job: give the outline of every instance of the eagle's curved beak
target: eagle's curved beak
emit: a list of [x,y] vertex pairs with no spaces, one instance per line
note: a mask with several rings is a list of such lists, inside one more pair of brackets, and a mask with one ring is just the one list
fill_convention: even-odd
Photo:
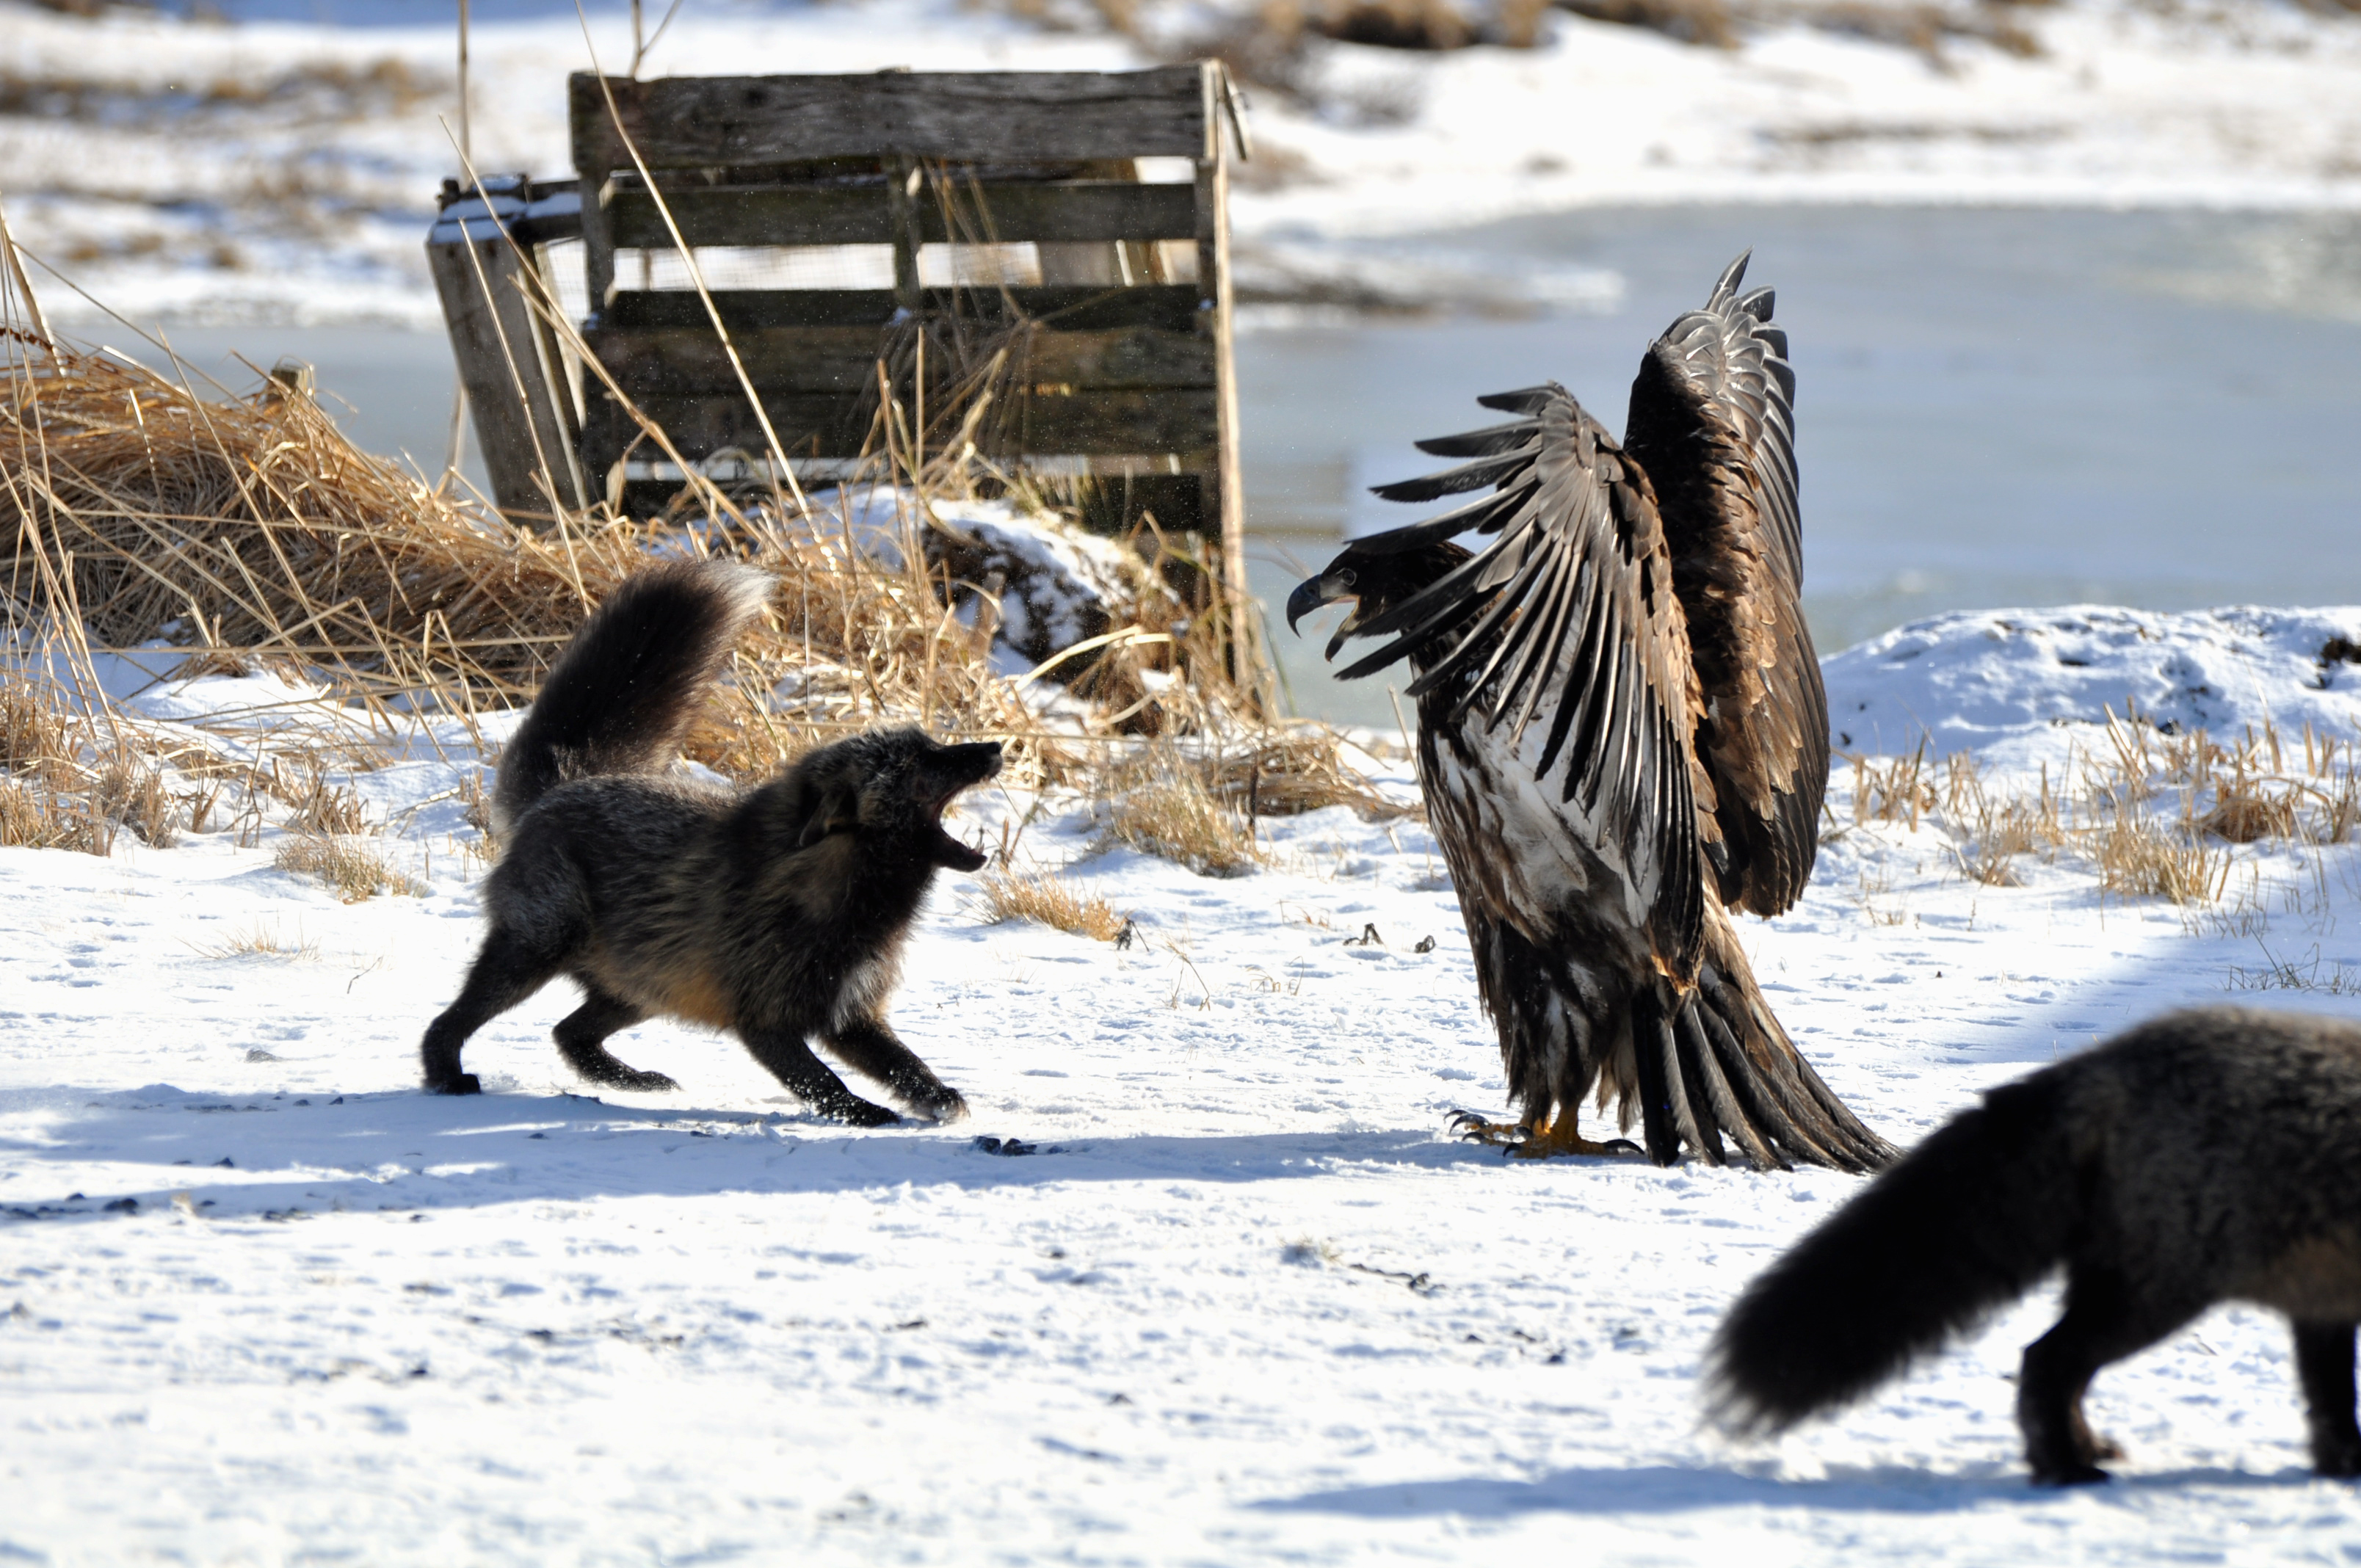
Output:
[[1356,574],[1348,568],[1332,568],[1320,575],[1304,580],[1293,590],[1287,603],[1287,618],[1290,630],[1300,635],[1300,621],[1306,615],[1334,602],[1355,597]]

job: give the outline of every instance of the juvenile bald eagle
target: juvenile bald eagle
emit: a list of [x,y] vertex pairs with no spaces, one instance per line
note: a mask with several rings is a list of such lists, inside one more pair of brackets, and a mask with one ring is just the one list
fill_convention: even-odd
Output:
[[[1746,256],[1726,269],[1703,309],[1684,313],[1649,349],[1633,387],[1622,445],[1555,383],[1478,400],[1513,422],[1418,444],[1430,455],[1471,460],[1431,477],[1377,488],[1402,502],[1487,492],[1435,518],[1357,540],[1290,598],[1289,621],[1342,598],[1357,601],[1326,648],[1331,659],[1347,638],[1383,641],[1339,674],[1363,677],[1407,657],[1416,674],[1419,776],[1469,928],[1483,1004],[1497,1024],[1519,1123],[1468,1129],[1526,1155],[1611,1152],[1577,1134],[1578,1102],[1593,1089],[1629,1131],[1636,1107],[1650,1157],[1669,1165],[1685,1145],[1718,1166],[1729,1135],[1758,1168],[1807,1162],[1861,1171],[1884,1165],[1894,1151],[1856,1119],[1798,1054],[1760,993],[1728,911],[1778,914],[1800,896],[1812,867],[1829,754],[1825,691],[1799,605],[1801,565],[1790,368],[1768,287],[1740,293]],[[1491,538],[1474,554],[1452,541],[1471,532]]]

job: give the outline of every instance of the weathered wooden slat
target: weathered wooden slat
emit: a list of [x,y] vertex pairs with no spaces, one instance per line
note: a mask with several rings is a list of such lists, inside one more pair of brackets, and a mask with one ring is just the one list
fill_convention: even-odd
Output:
[[[1196,193],[1191,185],[1107,181],[1029,184],[1005,182],[957,187],[949,203],[921,196],[915,212],[920,243],[1079,242],[1196,238]],[[695,246],[801,246],[893,243],[895,230],[884,187],[852,189],[788,185],[689,188],[664,192],[664,200],[686,243]],[[614,247],[670,248],[673,243],[654,197],[644,189],[619,188],[608,199],[608,222]]]
[[586,192],[632,163],[615,131],[617,119],[649,168],[698,168],[890,154],[968,160],[989,158],[1020,160],[1151,156],[1209,157],[1213,131],[1204,63],[1121,72],[950,72],[672,78],[641,81],[608,78],[614,115],[596,76],[577,72],[569,79],[570,121],[577,167],[587,178]]
[[[1004,456],[1180,454],[1185,462],[1211,466],[1220,429],[1213,389],[1106,389],[1062,396],[1036,393],[1010,400],[979,433],[979,444],[989,455]],[[760,425],[741,396],[692,395],[633,399],[686,457],[695,461],[734,447],[759,455],[767,445]],[[791,458],[854,456],[861,453],[871,426],[858,394],[765,395],[764,407]],[[611,397],[595,396],[584,433],[586,467],[602,477],[640,433]],[[653,449],[642,446],[639,455],[653,458]]]
[[[1215,344],[1202,334],[1141,328],[1072,333],[1038,328],[1012,347],[1011,378],[1027,385],[1063,384],[1081,389],[1215,387]],[[875,326],[761,329],[735,334],[733,340],[747,373],[759,387],[784,394],[863,392],[873,387],[887,341]],[[708,328],[600,328],[586,333],[588,345],[634,400],[648,397],[735,393],[740,383],[719,338]],[[943,386],[951,357],[939,337],[928,347],[929,390]]]
[[[882,185],[870,188],[769,186],[721,187],[664,191],[664,199],[687,243],[693,246],[752,245],[802,246],[892,243],[895,234],[887,193]],[[618,188],[606,198],[607,219],[615,247],[671,249],[673,242],[654,198],[644,189]]]
[[[1145,514],[1150,514],[1168,539],[1192,532],[1209,531],[1217,521],[1217,508],[1205,499],[1213,482],[1210,476],[1188,473],[1102,479],[1103,490],[1082,516],[1085,527],[1120,538]],[[620,503],[624,515],[642,519],[659,514],[678,497],[685,485],[678,479],[631,478],[621,486]],[[1187,597],[1192,591],[1184,585],[1195,578],[1176,562],[1167,562],[1167,578]]]
[[518,286],[524,264],[516,247],[496,231],[489,237],[428,243],[426,249],[495,502],[503,511],[546,518],[555,504],[576,509],[588,503],[574,448],[570,389],[554,342],[527,305]]
[[[1227,218],[1228,186],[1227,145],[1216,133],[1208,158],[1198,164],[1196,180],[1199,273],[1212,297],[1202,319],[1215,348],[1219,389],[1217,396],[1219,459],[1216,497],[1222,559],[1221,573],[1231,612],[1233,672],[1244,682],[1251,670],[1267,678],[1272,667],[1265,652],[1255,649],[1262,625],[1250,597],[1244,543],[1244,512],[1239,412],[1234,355],[1234,308],[1230,236]],[[1209,92],[1228,87],[1227,78],[1210,71],[1206,79]]]
[[[1057,286],[924,290],[924,309],[958,313],[987,327],[1011,323],[1010,305],[1018,314],[1060,330],[1098,331],[1137,326],[1176,332],[1195,330],[1202,299],[1197,284],[1163,284],[1131,287]],[[898,310],[894,291],[879,290],[814,290],[807,291],[715,291],[711,297],[731,333],[785,327],[885,325]],[[598,323],[602,327],[710,328],[704,305],[694,291],[620,291],[610,299]]]

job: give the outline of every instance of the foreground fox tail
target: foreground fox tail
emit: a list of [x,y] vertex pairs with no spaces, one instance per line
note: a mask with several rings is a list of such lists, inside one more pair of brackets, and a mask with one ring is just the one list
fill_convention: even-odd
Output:
[[489,812],[495,832],[503,835],[541,795],[563,782],[592,776],[647,772],[662,766],[676,751],[705,688],[719,673],[743,629],[761,610],[774,586],[770,576],[737,563],[712,560],[667,562],[639,573],[616,588],[580,628],[561,654],[499,763]]
[[1993,1091],[1982,1105],[1945,1125],[1777,1261],[1748,1288],[1718,1332],[1708,1360],[1708,1413],[1725,1429],[1740,1432],[1774,1431],[1870,1391],[1998,1306],[2015,1299],[2062,1259],[2080,1206],[2058,1091],[2047,1074]]

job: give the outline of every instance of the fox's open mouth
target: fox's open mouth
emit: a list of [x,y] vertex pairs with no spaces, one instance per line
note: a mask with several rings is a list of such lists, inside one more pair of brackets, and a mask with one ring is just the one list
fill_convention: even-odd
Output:
[[941,865],[970,872],[983,868],[989,857],[984,851],[953,838],[941,825],[941,816],[962,792],[996,775],[1002,766],[1002,749],[998,742],[977,742],[948,748],[941,759],[944,772],[957,780],[928,802],[936,824],[937,846],[935,858]]

